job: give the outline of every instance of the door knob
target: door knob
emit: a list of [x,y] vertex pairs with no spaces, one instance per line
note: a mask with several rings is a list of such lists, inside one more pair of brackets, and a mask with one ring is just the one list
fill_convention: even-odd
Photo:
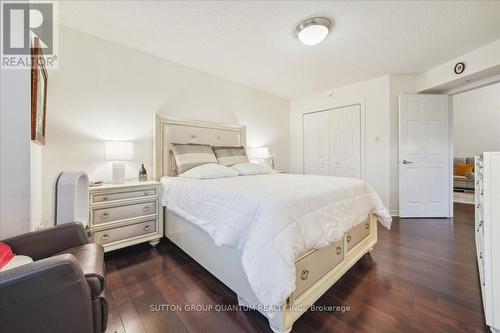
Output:
[[405,160],[403,160],[402,163],[405,164],[413,164],[413,162]]

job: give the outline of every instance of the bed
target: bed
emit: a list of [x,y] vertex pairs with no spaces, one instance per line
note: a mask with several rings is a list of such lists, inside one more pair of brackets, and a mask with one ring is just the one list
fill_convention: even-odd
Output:
[[289,332],[294,322],[353,265],[364,255],[372,250],[377,241],[377,217],[386,227],[390,227],[390,217],[374,191],[363,181],[345,178],[280,174],[270,174],[207,180],[193,180],[171,177],[172,164],[170,148],[172,143],[201,143],[216,146],[246,146],[246,130],[243,126],[184,120],[155,114],[154,123],[154,178],[163,182],[164,226],[165,236],[237,294],[239,304],[256,309],[266,316],[273,332]]

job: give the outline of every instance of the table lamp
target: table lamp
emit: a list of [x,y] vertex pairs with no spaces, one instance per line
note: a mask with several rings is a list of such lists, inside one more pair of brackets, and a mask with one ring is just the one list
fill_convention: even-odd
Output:
[[274,168],[274,165],[273,154],[270,152],[269,147],[249,147],[248,150],[248,157],[250,161],[255,163],[262,164],[266,165],[266,164]]
[[123,161],[133,160],[133,142],[129,141],[105,141],[105,160],[109,161],[113,161],[112,182],[114,184],[123,184],[125,181],[125,165]]

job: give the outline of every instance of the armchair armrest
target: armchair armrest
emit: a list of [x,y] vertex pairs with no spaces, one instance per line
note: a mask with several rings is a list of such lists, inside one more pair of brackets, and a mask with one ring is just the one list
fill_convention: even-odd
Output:
[[64,254],[44,259],[8,270],[0,273],[0,314],[2,318],[0,325],[0,332],[93,332],[93,319],[90,289],[86,280],[73,255]]
[[55,226],[47,229],[35,231],[4,240],[2,241],[11,247],[14,253],[28,256],[36,260],[46,258],[64,250],[70,248],[83,245],[88,243],[88,238],[82,224],[75,222]]

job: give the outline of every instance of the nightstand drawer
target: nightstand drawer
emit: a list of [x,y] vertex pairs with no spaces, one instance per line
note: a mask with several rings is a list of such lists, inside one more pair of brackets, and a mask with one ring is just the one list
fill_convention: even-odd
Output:
[[92,194],[91,198],[91,202],[106,202],[120,200],[128,199],[137,198],[148,196],[152,196],[157,195],[156,189],[146,189],[144,190],[130,191],[116,192],[100,194]]
[[114,242],[138,236],[140,236],[156,232],[156,220],[135,224],[116,228],[111,229],[97,232],[94,233],[94,238],[95,242],[101,244],[105,244]]
[[126,205],[115,207],[102,208],[98,209],[93,209],[92,212],[93,225],[101,224],[119,220],[134,218],[149,215],[157,214],[157,204],[156,199],[155,201]]

